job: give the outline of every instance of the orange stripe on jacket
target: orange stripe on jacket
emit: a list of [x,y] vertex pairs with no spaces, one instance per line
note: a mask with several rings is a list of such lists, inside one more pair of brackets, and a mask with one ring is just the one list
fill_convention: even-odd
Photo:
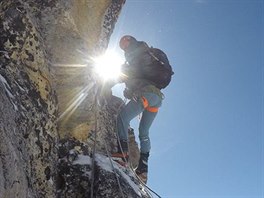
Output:
[[148,100],[144,97],[142,97],[142,102],[144,109],[145,109],[150,112],[154,112],[152,113],[158,112],[158,107],[150,107],[149,104]]

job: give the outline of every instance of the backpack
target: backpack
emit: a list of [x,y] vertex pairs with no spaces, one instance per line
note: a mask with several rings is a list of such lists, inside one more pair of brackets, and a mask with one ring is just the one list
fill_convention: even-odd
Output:
[[149,49],[144,56],[146,61],[143,60],[141,61],[147,63],[142,65],[144,65],[144,66],[142,70],[143,72],[143,77],[148,80],[154,83],[154,84],[157,88],[162,89],[168,86],[171,80],[171,77],[174,73],[167,57],[165,53],[161,50],[157,48],[150,47]]

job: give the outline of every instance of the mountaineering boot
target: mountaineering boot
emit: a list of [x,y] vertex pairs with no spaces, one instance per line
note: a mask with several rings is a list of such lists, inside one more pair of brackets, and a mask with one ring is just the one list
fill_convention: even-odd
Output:
[[126,167],[128,162],[129,157],[128,152],[128,142],[124,140],[120,140],[120,145],[119,142],[117,143],[118,147],[118,151],[117,152],[112,154],[112,159],[117,162],[121,165]]
[[136,169],[136,171],[135,171],[138,177],[146,184],[147,180],[148,166],[148,161],[149,153],[140,153],[140,157],[139,161],[138,166]]

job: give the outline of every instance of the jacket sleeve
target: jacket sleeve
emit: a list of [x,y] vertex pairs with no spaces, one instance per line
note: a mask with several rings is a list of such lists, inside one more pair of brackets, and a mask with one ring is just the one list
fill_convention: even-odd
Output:
[[123,64],[125,65],[122,65],[121,72],[122,72],[122,76],[124,80],[128,79],[135,78],[139,77],[141,72],[139,69],[140,68],[136,66],[138,65],[127,64]]

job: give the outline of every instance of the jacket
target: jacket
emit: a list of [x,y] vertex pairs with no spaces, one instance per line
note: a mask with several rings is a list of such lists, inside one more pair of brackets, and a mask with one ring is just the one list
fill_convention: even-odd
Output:
[[149,49],[148,45],[144,42],[143,42],[138,41],[130,44],[129,48],[125,51],[126,64],[124,64],[122,68],[122,73],[126,76],[124,79],[124,83],[125,81],[127,91],[131,94],[137,96],[141,96],[143,92],[147,92],[154,93],[161,97],[161,99],[163,98],[163,94],[162,93],[151,81],[144,79],[143,73],[144,65],[149,65],[148,61],[152,61],[145,56],[144,55]]

